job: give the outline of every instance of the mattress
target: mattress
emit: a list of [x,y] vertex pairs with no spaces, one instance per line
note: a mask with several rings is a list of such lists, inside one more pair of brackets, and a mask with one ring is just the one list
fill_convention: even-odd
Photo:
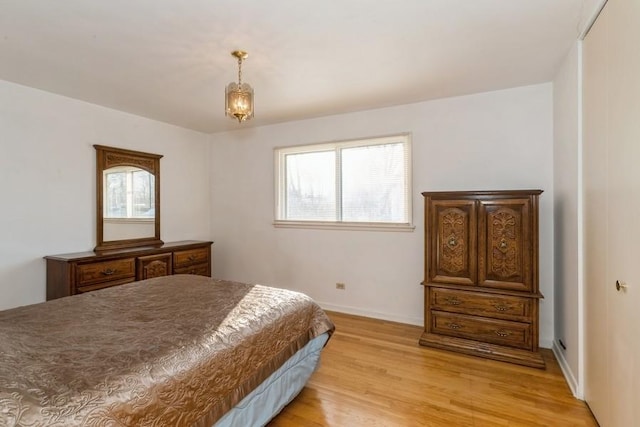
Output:
[[216,423],[214,427],[226,427],[249,426],[256,427],[265,425],[299,394],[319,365],[321,351],[329,338],[329,334],[325,333],[313,339],[270,376]]

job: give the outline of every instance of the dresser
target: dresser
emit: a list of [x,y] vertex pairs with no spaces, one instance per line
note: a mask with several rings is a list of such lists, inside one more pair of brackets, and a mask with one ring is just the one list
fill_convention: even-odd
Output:
[[520,191],[429,192],[422,193],[425,200],[425,261],[424,298],[425,328],[420,340],[421,345],[439,348],[544,369],[545,364],[538,347],[540,294],[538,283],[538,200],[541,190],[518,190]]
[[85,252],[46,256],[47,274],[47,300],[59,298],[150,278],[175,274],[192,274],[211,276],[211,248],[213,241],[181,241],[179,242],[165,243],[160,246],[132,248],[97,252]]

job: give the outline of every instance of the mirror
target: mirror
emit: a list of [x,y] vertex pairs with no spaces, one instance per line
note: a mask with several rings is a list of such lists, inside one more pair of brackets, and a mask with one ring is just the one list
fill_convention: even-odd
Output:
[[97,243],[95,251],[158,245],[164,243],[160,239],[160,177],[159,166],[161,155],[98,145],[94,145],[96,156]]

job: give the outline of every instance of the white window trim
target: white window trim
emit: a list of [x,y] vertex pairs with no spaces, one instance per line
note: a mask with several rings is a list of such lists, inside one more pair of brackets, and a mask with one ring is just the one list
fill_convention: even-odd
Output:
[[[378,231],[385,231],[412,232],[415,228],[413,223],[412,186],[412,140],[410,132],[397,134],[349,140],[274,148],[274,176],[275,180],[274,185],[275,190],[274,219],[273,225],[277,228],[291,228],[314,229]],[[342,148],[349,148],[362,146],[381,145],[397,142],[398,137],[406,138],[407,159],[405,171],[405,175],[408,189],[405,194],[405,201],[407,208],[407,223],[371,222],[316,221],[310,220],[282,220],[278,219],[284,207],[286,187],[280,184],[284,181],[285,169],[283,165],[286,154],[335,150],[338,146]]]
[[123,224],[130,224],[155,223],[155,218],[144,218],[140,217],[138,218],[134,217],[124,218],[106,218],[106,216],[103,220],[104,223]]
[[325,222],[321,221],[300,221],[278,220],[274,220],[273,225],[277,228],[321,229],[338,230],[382,231],[397,232],[411,232],[415,229],[414,225],[402,223],[364,222],[333,222],[329,221]]

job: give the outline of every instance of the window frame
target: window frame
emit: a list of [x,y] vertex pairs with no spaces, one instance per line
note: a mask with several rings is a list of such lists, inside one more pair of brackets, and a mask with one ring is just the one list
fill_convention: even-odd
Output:
[[[275,198],[274,207],[274,223],[274,227],[349,230],[396,231],[412,231],[416,228],[413,224],[412,183],[412,140],[410,132],[390,135],[301,145],[277,147],[274,148],[274,193]],[[305,220],[295,220],[281,219],[285,216],[286,204],[286,156],[290,154],[300,154],[325,151],[336,151],[336,209],[342,210],[341,201],[342,184],[341,179],[341,149],[391,144],[392,143],[402,143],[405,148],[405,188],[406,222],[366,222],[362,221],[352,222],[339,220],[333,221]]]

